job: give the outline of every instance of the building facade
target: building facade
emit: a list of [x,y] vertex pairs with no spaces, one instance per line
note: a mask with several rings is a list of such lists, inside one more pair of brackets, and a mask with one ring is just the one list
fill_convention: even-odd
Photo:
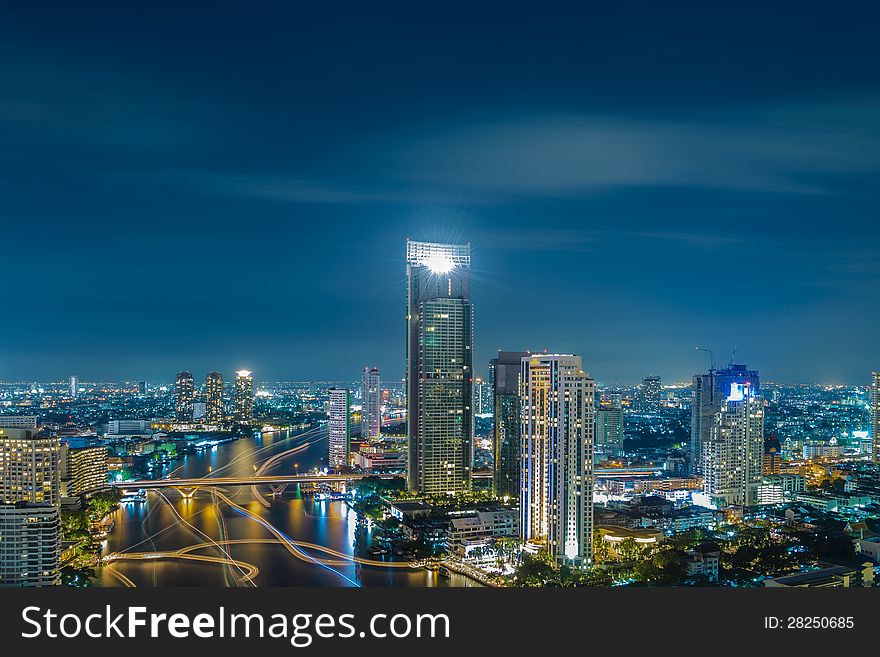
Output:
[[58,437],[40,436],[36,430],[28,429],[0,429],[0,503],[13,503],[22,501],[40,504],[56,505],[60,504],[60,443]]
[[593,499],[593,456],[595,384],[583,368],[580,356],[540,354],[522,358],[520,388],[522,411],[522,442],[520,506],[522,538],[527,541],[541,543],[557,561],[581,565],[589,563],[592,557]]
[[361,439],[374,440],[381,438],[381,386],[379,369],[373,367],[365,367],[363,371],[361,392],[362,404]]
[[880,465],[880,371],[872,372],[872,379],[869,391],[871,413],[872,461],[875,465]]
[[729,394],[732,383],[749,384],[750,389],[756,395],[760,394],[759,376],[757,371],[747,369],[745,365],[731,364],[719,370],[711,369],[705,374],[698,374],[693,377],[691,421],[690,460],[690,472],[698,475],[703,473],[703,445],[711,436],[714,429],[715,417],[721,410]]
[[519,387],[519,381],[523,358],[528,357],[529,352],[518,352],[498,351],[498,357],[492,360],[489,367],[494,383],[493,397],[494,419],[493,439],[494,445],[494,488],[496,496],[516,498],[519,496],[520,481],[521,437],[521,401]]
[[600,405],[596,412],[596,449],[601,449],[605,454],[616,455],[623,449],[624,431],[624,416],[622,408],[618,405]]
[[223,398],[223,377],[219,372],[213,371],[206,376],[205,383],[205,418],[209,423],[216,424],[222,424],[225,418]]
[[470,297],[470,246],[407,241],[407,385],[408,487],[412,492],[455,494],[470,490],[472,457],[473,393],[472,385],[473,313]]
[[10,504],[0,502],[0,587],[35,587],[60,585],[60,523],[58,506],[20,502]]
[[238,370],[236,374],[234,389],[234,415],[237,422],[244,424],[249,424],[253,422],[254,416],[254,384],[252,372],[247,370]]
[[329,426],[328,461],[330,468],[349,466],[350,462],[350,394],[348,388],[330,388],[329,393]]
[[103,446],[93,446],[78,448],[72,448],[65,444],[61,446],[60,452],[61,456],[60,466],[61,470],[61,495],[68,498],[92,495],[108,488],[108,459],[107,448]]
[[193,376],[187,371],[181,371],[176,378],[176,400],[175,413],[177,422],[191,422],[193,419],[193,405],[195,393]]
[[10,428],[33,429],[37,429],[37,416],[33,415],[29,416],[22,416],[0,415],[0,428]]
[[719,508],[732,505],[753,505],[758,503],[757,492],[762,479],[764,436],[764,399],[756,394],[749,383],[733,383],[721,409],[715,416],[709,440],[703,443],[703,471],[705,492],[711,502]]
[[644,377],[639,388],[639,410],[650,413],[654,413],[659,412],[661,405],[662,390],[661,379],[658,375],[649,375]]

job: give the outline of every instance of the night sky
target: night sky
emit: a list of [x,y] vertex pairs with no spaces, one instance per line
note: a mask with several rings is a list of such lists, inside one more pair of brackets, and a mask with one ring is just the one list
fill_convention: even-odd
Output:
[[880,15],[870,4],[773,3],[774,12],[737,2],[724,14],[710,3],[600,3],[511,5],[470,3],[33,3],[4,9],[0,25],[0,250],[3,266],[0,380],[60,379],[76,372],[83,380],[172,380],[176,371],[253,369],[258,380],[355,379],[365,364],[378,365],[387,380],[404,376],[405,239],[467,241],[473,245],[476,371],[483,374],[496,349],[546,349],[580,354],[598,382],[634,382],[650,372],[679,381],[708,366],[696,345],[712,347],[721,363],[736,355],[770,381],[864,383],[880,363],[880,195],[880,51],[876,31]]

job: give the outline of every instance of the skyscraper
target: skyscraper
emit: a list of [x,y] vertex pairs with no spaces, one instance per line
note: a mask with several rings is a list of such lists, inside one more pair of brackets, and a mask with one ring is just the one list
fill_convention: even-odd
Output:
[[471,476],[473,407],[472,378],[473,325],[470,295],[470,245],[444,244],[407,241],[407,387],[408,487],[413,492],[453,494],[469,490]]
[[624,431],[624,418],[623,411],[619,404],[611,404],[607,405],[600,405],[596,413],[596,449],[601,448],[607,455],[616,455],[623,449]]
[[35,429],[0,429],[0,503],[28,502],[55,505],[60,504],[60,443],[57,436],[52,437],[41,435]]
[[880,465],[880,371],[872,372],[872,381],[869,393],[869,398],[871,414],[872,462],[876,465]]
[[720,370],[710,369],[708,373],[694,375],[692,393],[690,459],[690,469],[693,474],[703,474],[703,445],[711,436],[716,415],[721,409],[730,393],[731,385],[735,383],[748,384],[754,395],[760,395],[759,376],[757,371],[747,369],[745,365],[731,364]]
[[659,412],[661,406],[662,386],[660,377],[656,375],[649,375],[643,378],[639,389],[640,405],[642,412],[654,413]]
[[487,388],[487,384],[481,377],[475,377],[473,381],[473,411],[475,415],[480,415],[488,411],[484,407],[484,399],[485,389]]
[[78,378],[75,374],[69,377],[69,396],[72,398],[76,398],[78,395]]
[[519,380],[523,358],[528,357],[529,352],[515,352],[499,351],[497,358],[491,360],[489,370],[494,382],[493,396],[494,420],[494,475],[493,479],[496,496],[518,498],[520,485],[521,431]]
[[223,395],[223,377],[219,372],[213,371],[206,376],[205,385],[206,412],[205,417],[208,422],[214,424],[219,424],[223,422],[224,418]]
[[720,409],[714,416],[709,439],[702,444],[702,458],[705,493],[716,506],[721,507],[732,505],[752,505],[757,503],[757,489],[762,477],[764,444],[764,399],[757,395],[751,383],[732,382]]
[[330,468],[336,468],[349,465],[350,449],[350,394],[347,388],[334,388],[329,389],[329,427],[328,460]]
[[582,369],[580,356],[539,354],[522,359],[520,385],[522,409],[522,462],[520,499],[521,531],[523,540],[543,543],[556,561],[582,565],[589,563],[592,553],[594,408],[595,388],[593,380]]
[[380,374],[378,369],[374,367],[365,367],[363,371],[361,397],[362,395],[362,406],[361,439],[379,439],[381,432],[381,401]]
[[254,400],[254,393],[253,376],[251,371],[243,370],[238,370],[236,374],[234,389],[234,410],[235,420],[240,423],[247,424],[253,422]]
[[194,382],[192,375],[187,371],[181,371],[176,378],[176,418],[178,422],[191,422],[193,418]]

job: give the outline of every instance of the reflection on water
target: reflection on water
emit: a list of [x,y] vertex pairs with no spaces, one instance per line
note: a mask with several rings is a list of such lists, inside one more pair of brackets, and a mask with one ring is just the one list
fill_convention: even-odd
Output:
[[[422,569],[364,566],[304,546],[291,550],[275,540],[271,532],[254,519],[231,507],[208,490],[198,490],[193,498],[185,499],[173,489],[150,491],[146,503],[124,503],[114,516],[115,526],[107,538],[105,552],[162,553],[206,543],[204,547],[189,552],[190,559],[153,558],[119,561],[99,571],[98,582],[100,586],[121,586],[125,577],[138,587],[163,586],[252,586],[244,577],[248,563],[260,570],[252,581],[259,586],[480,586],[456,573],[447,578]],[[250,486],[221,489],[234,503],[263,518],[295,542],[318,544],[347,555],[364,554],[370,543],[369,533],[343,501],[317,501],[291,488],[278,498],[263,497],[271,503],[268,508],[258,500]],[[253,474],[258,466],[272,456],[289,451],[263,474],[300,472],[326,465],[327,433],[318,429],[299,434],[283,432],[235,441],[189,455],[165,468],[164,474],[176,477],[229,476]],[[191,560],[205,557],[217,560],[210,562]]]

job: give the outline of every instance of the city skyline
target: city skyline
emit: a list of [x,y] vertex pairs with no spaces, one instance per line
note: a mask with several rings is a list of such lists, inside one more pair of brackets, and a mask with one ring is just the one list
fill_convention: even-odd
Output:
[[[5,181],[0,209],[9,275],[16,276],[17,319],[0,325],[0,379],[158,380],[184,367],[201,375],[220,365],[251,368],[266,380],[354,377],[367,359],[392,379],[404,376],[399,347],[405,328],[398,294],[404,239],[472,244],[475,366],[479,372],[499,349],[581,353],[598,381],[635,382],[654,370],[666,380],[687,380],[706,365],[694,347],[712,347],[722,363],[734,348],[774,381],[863,384],[880,362],[880,344],[872,338],[880,311],[866,300],[880,295],[880,240],[875,189],[880,175],[880,73],[871,65],[874,17],[739,9],[697,30],[705,15],[680,8],[644,7],[636,19],[616,7],[575,8],[566,18],[509,7],[503,31],[490,7],[469,8],[467,24],[421,7],[403,7],[379,16],[370,8],[275,7],[271,21],[233,7],[207,18],[194,7],[177,7],[174,22],[119,6],[95,14],[60,5],[50,16],[22,6],[7,13],[0,35],[9,62],[0,94],[0,171]],[[567,310],[567,323],[539,315],[517,322],[517,301],[538,295]],[[118,23],[143,27],[119,32]]]

